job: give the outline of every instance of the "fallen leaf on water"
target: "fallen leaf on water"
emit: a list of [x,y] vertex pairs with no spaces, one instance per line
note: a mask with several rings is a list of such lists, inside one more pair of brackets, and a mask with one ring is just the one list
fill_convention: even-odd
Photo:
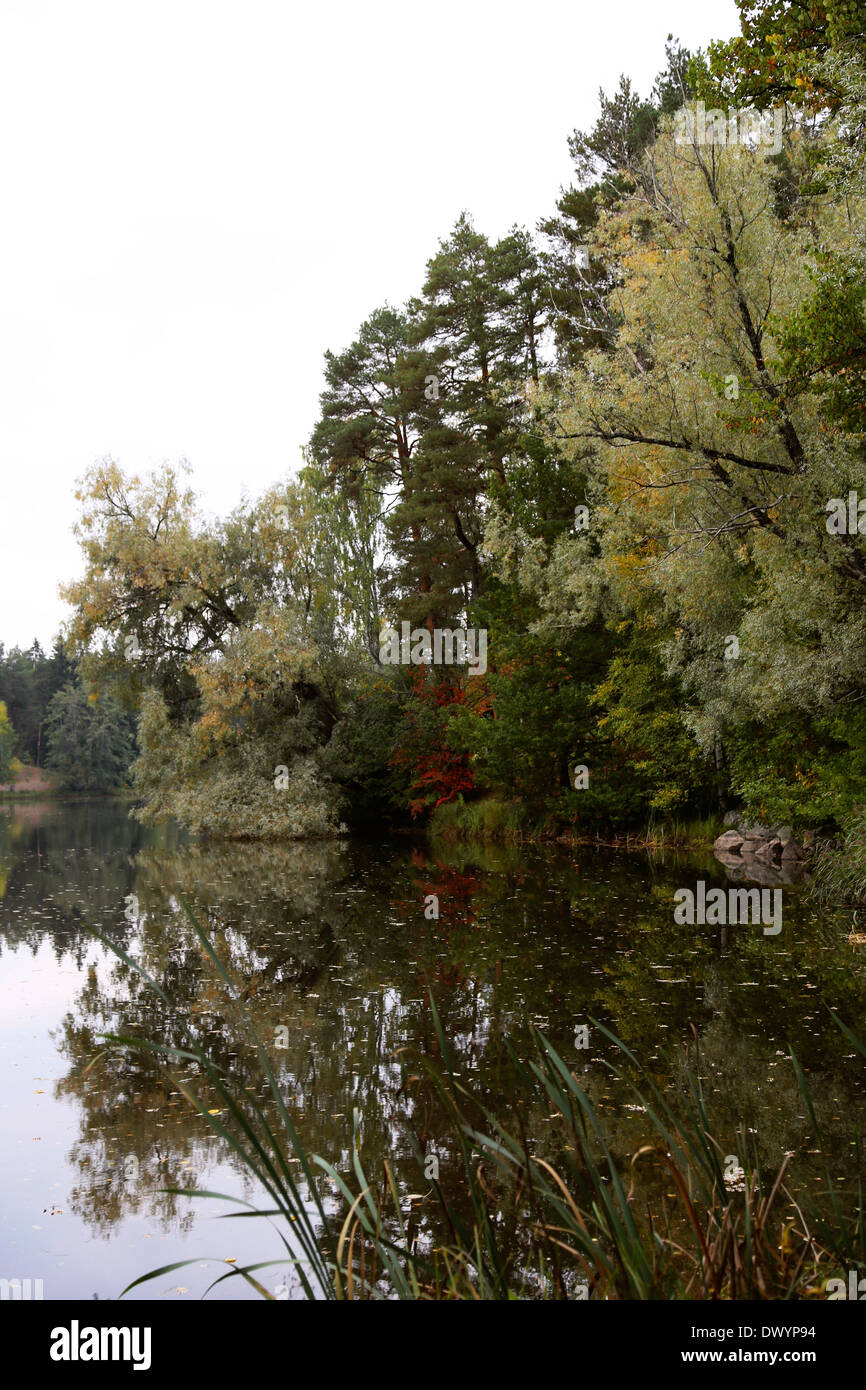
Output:
[[237,1257],[227,1257],[224,1262],[233,1264],[237,1262]]

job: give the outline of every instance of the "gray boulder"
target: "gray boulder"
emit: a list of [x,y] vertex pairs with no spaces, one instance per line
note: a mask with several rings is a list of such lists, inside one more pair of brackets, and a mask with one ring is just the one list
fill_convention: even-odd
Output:
[[714,842],[713,848],[715,853],[730,854],[739,852],[743,842],[743,837],[737,830],[727,830],[717,838]]
[[766,842],[766,836],[753,833],[747,833],[742,836],[741,854],[745,857],[754,857]]
[[762,842],[755,852],[754,857],[762,863],[767,864],[777,865],[781,862],[782,852],[782,843],[780,839],[775,838],[770,840]]

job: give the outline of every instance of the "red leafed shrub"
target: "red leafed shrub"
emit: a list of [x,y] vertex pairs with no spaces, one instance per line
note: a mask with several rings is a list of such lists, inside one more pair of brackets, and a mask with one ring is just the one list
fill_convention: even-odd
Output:
[[411,672],[412,696],[404,715],[403,727],[390,760],[390,765],[409,770],[411,795],[409,805],[413,818],[474,788],[474,779],[466,753],[453,751],[447,744],[447,729],[449,708],[466,703],[466,688],[449,677],[434,676],[422,667]]

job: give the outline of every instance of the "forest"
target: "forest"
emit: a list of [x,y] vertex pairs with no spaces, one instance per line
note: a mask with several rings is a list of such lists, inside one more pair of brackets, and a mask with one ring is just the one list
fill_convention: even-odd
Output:
[[26,765],[33,769],[49,768],[53,786],[64,791],[102,794],[116,792],[128,784],[130,765],[135,755],[136,712],[124,708],[107,693],[100,701],[97,691],[87,691],[78,676],[77,663],[69,657],[61,637],[56,638],[49,656],[36,640],[28,650],[0,647],[0,785],[16,786],[16,776]]
[[[600,93],[596,125],[568,137],[574,179],[539,225],[490,240],[465,211],[437,245],[408,304],[373,308],[350,344],[326,354],[321,405],[299,472],[215,523],[206,521],[181,466],[129,477],[111,460],[94,465],[78,487],[84,575],[63,588],[73,613],[66,634],[23,698],[25,655],[4,655],[0,669],[9,751],[37,762],[43,737],[68,786],[130,781],[140,817],[227,838],[278,839],[429,822],[459,834],[613,836],[717,817],[734,806],[750,817],[839,836],[866,861],[866,477],[864,473],[866,77],[864,5],[845,0],[809,5],[740,0],[741,34],[693,54],[669,35],[664,70],[644,97],[623,77],[613,94]],[[99,776],[68,752],[86,718]],[[461,641],[483,634],[486,659],[471,665]]]

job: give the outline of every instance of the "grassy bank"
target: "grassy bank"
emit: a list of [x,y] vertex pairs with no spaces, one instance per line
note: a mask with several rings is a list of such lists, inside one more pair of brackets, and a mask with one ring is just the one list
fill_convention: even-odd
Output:
[[823,903],[838,902],[861,909],[866,908],[866,811],[860,811],[848,819],[839,837],[818,842],[814,856],[812,893],[816,900]]
[[657,822],[643,828],[626,831],[599,830],[591,832],[566,824],[556,817],[534,816],[523,803],[484,798],[468,802],[460,798],[435,808],[427,825],[431,836],[446,840],[477,839],[512,841],[555,841],[570,845],[590,844],[614,848],[707,848],[723,830],[722,814],[687,821],[669,820]]

